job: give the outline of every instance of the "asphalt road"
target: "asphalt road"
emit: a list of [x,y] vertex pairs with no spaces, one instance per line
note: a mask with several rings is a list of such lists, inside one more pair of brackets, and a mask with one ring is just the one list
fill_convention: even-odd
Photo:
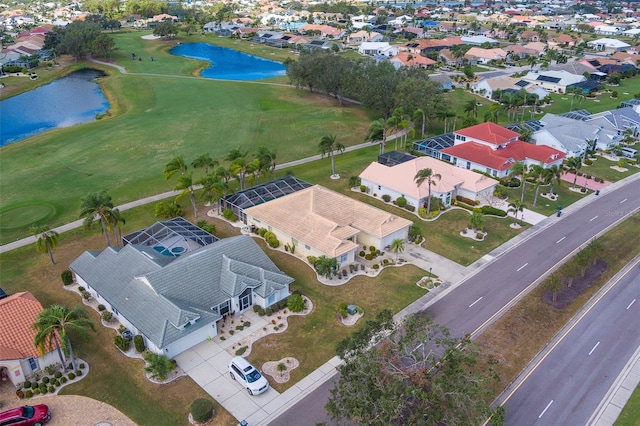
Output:
[[628,360],[640,345],[640,334],[637,329],[640,322],[640,259],[636,259],[634,266],[612,281],[612,285],[602,290],[596,303],[584,311],[578,321],[565,328],[552,343],[549,350],[536,360],[512,392],[507,393],[506,407],[507,425],[556,425],[587,424],[590,417]]
[[[495,320],[542,280],[552,270],[594,237],[640,207],[640,185],[637,180],[628,184],[592,197],[589,203],[567,215],[551,218],[552,224],[535,233],[522,243],[497,253],[498,258],[468,278],[426,309],[436,322],[446,326],[454,336],[478,335]],[[273,421],[272,425],[313,425],[324,422],[329,423],[323,407],[328,399],[330,386],[324,383]],[[623,366],[628,358],[620,357]]]

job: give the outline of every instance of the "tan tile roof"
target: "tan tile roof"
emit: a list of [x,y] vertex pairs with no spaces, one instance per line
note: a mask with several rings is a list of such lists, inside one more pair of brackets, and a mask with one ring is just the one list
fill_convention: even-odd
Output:
[[37,357],[40,355],[34,343],[36,332],[31,327],[38,315],[44,309],[39,301],[29,292],[20,292],[0,300],[0,316],[2,323],[0,327],[0,360],[8,360],[25,359],[32,356]]
[[383,237],[410,225],[412,222],[320,186],[316,185],[245,210],[246,215],[254,217],[278,230],[290,235],[298,241],[309,245],[332,257],[337,257],[359,246],[345,239],[361,231],[379,238]]
[[361,178],[374,182],[416,199],[422,199],[428,197],[428,187],[426,181],[418,188],[415,183],[415,175],[421,170],[430,168],[433,173],[442,176],[439,180],[433,180],[431,188],[432,193],[445,193],[453,191],[458,187],[475,192],[479,192],[492,186],[497,185],[497,181],[475,172],[455,166],[428,156],[424,156],[390,167],[375,162],[371,164],[360,174]]

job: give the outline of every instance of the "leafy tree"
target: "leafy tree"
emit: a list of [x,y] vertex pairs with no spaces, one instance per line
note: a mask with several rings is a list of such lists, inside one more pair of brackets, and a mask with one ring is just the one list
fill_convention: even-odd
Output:
[[464,106],[464,112],[468,115],[472,115],[474,119],[475,118],[477,117],[477,112],[478,108],[477,106],[477,102],[475,98],[472,98],[467,101]]
[[329,278],[337,273],[338,265],[336,258],[330,258],[324,255],[322,255],[316,259],[315,264],[314,262],[314,267],[317,273],[324,277]]
[[345,148],[342,143],[336,141],[336,135],[326,135],[321,138],[319,145],[319,149],[323,158],[327,153],[331,160],[332,176],[336,176],[334,158],[334,151],[344,152]]
[[75,371],[75,361],[72,347],[69,335],[70,331],[84,338],[88,337],[88,329],[96,330],[93,324],[89,319],[86,312],[82,306],[76,306],[70,309],[61,305],[52,305],[47,308],[43,309],[38,315],[35,322],[32,326],[36,333],[34,340],[34,344],[39,348],[41,354],[45,353],[46,348],[57,347],[62,365],[66,372],[66,363],[62,356],[62,352],[67,357],[72,366]]
[[111,197],[104,189],[103,191],[89,194],[84,198],[83,197],[80,212],[80,218],[84,218],[84,224],[86,229],[90,229],[96,218],[100,221],[103,233],[107,246],[110,246],[109,234],[113,205]]
[[154,30],[153,34],[160,37],[164,40],[169,40],[175,38],[180,28],[169,19],[166,19],[161,22],[157,24]]
[[164,166],[164,170],[163,174],[166,181],[178,172],[182,175],[186,174],[187,166],[185,162],[183,156],[176,156]]
[[90,47],[92,53],[98,57],[103,58],[111,58],[112,53],[117,49],[116,44],[114,39],[108,35],[103,33],[99,33],[91,42]]
[[482,213],[474,212],[473,212],[469,219],[469,227],[475,230],[481,230],[483,229],[484,221],[484,217]]
[[436,183],[440,181],[442,175],[433,172],[431,168],[426,168],[416,172],[418,173],[414,176],[414,180],[418,189],[426,180],[427,184],[428,193],[427,202],[427,214],[429,215],[431,211],[431,186]]
[[158,202],[154,207],[154,213],[156,217],[160,218],[169,219],[182,216],[184,213],[182,207],[174,201],[170,202],[166,201]]
[[358,70],[359,74],[355,77],[360,83],[359,92],[364,106],[371,109],[378,116],[389,118],[397,105],[394,100],[394,96],[398,85],[402,79],[401,73],[397,71],[389,61],[383,61],[376,63],[373,61],[366,61],[361,63]]
[[147,364],[144,370],[149,374],[151,378],[160,381],[166,380],[168,374],[176,368],[176,364],[175,361],[170,359],[164,355],[159,355],[150,351],[146,351],[142,356]]
[[55,231],[50,229],[48,225],[34,225],[30,228],[32,233],[36,238],[36,250],[40,253],[48,253],[50,260],[52,265],[56,264],[53,257],[53,249],[57,246],[59,234]]
[[399,253],[405,252],[404,251],[404,239],[400,238],[393,240],[390,246],[391,250],[395,253],[396,257],[396,262],[398,261]]
[[346,421],[358,424],[377,425],[403,425],[482,424],[491,412],[486,402],[491,394],[489,383],[498,380],[491,370],[478,372],[474,367],[478,357],[477,350],[468,337],[461,339],[452,337],[445,327],[434,324],[431,318],[423,314],[411,314],[388,335],[381,333],[383,327],[379,328],[377,333],[370,333],[375,345],[363,345],[356,348],[343,358],[344,362],[338,369],[341,375],[332,389],[326,409],[334,421]]
[[557,294],[562,290],[564,286],[560,274],[554,273],[548,277],[545,283],[545,287],[552,292],[552,301],[555,303],[557,300]]

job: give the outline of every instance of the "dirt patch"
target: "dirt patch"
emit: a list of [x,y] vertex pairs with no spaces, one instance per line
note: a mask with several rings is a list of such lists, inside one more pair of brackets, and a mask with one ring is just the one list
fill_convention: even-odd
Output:
[[[607,263],[603,259],[599,259],[585,270],[584,276],[579,276],[572,279],[566,277],[562,277],[564,286],[563,290],[557,293],[555,303],[553,300],[553,293],[547,289],[542,292],[542,298],[544,302],[558,309],[562,309],[569,305],[572,301],[585,291],[588,287],[598,280],[601,275],[605,272],[608,267]],[[571,287],[568,286],[571,281]]]

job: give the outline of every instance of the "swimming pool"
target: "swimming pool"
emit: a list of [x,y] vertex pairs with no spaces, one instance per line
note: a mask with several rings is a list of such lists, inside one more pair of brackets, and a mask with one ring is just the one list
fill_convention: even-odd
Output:
[[214,79],[239,80],[256,80],[286,75],[286,71],[284,65],[279,62],[262,58],[235,50],[201,42],[197,43],[188,43],[175,46],[169,52],[174,55],[203,60],[212,64],[201,72],[201,76]]
[[161,254],[165,256],[169,256],[176,257],[180,256],[186,249],[185,248],[180,246],[174,247],[170,249],[166,247],[161,245],[157,245],[157,246],[152,247]]

